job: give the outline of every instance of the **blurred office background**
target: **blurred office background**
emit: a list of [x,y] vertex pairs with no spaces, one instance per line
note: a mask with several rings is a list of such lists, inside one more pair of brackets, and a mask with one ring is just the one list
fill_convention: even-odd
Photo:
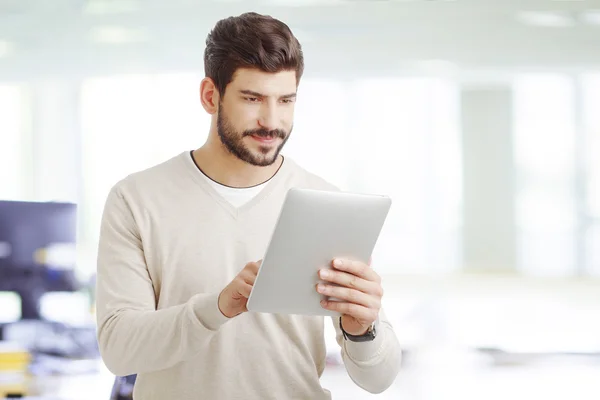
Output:
[[[13,291],[0,291],[0,316],[7,348],[24,348],[31,358],[29,392],[57,399],[109,399],[113,378],[97,361],[74,367],[63,360],[95,359],[88,332],[93,326],[93,286],[99,226],[104,200],[111,186],[126,175],[203,144],[210,120],[198,101],[205,36],[218,19],[253,9],[287,21],[303,45],[307,68],[300,86],[294,132],[283,153],[346,190],[388,194],[395,202],[374,255],[374,266],[384,278],[386,310],[406,350],[403,370],[393,388],[377,398],[414,399],[599,398],[600,348],[600,1],[583,0],[389,0],[142,1],[136,0],[0,0],[0,200],[77,203],[76,250],[69,265],[80,286],[41,294],[39,318],[55,324],[43,344],[53,359],[36,358],[42,326],[21,320],[21,300]],[[375,399],[354,386],[340,365],[332,335],[327,336],[332,356],[323,380],[336,399]],[[74,352],[72,344],[52,345],[68,331],[73,341],[85,336]],[[0,258],[10,259],[9,243],[0,243]],[[68,259],[62,247],[47,263]]]

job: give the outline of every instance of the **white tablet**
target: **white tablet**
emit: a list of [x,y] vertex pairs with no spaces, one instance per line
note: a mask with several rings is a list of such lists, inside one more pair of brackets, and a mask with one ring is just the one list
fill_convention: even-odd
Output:
[[391,198],[384,196],[359,194],[344,192],[324,191],[294,188],[289,191],[286,197],[247,304],[248,310],[254,312],[307,315],[336,316],[337,313],[322,308],[320,302],[324,297],[316,291],[316,285],[321,281],[317,272],[324,267],[332,268],[331,261],[338,257],[348,258],[368,262],[376,244],[391,205]]

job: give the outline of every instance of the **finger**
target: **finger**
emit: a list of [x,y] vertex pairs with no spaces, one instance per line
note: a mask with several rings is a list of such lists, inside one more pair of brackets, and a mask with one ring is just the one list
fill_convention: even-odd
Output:
[[247,269],[255,273],[257,273],[259,269],[261,264],[262,264],[262,260],[261,260],[257,262],[251,262],[247,264],[245,269]]
[[242,280],[244,282],[251,285],[254,285],[257,275],[257,274],[251,271],[243,271],[240,275],[240,277]]
[[365,321],[374,320],[373,315],[377,312],[375,311],[363,306],[357,304],[344,302],[334,301],[330,301],[322,300],[321,304],[323,308],[339,313],[343,315],[348,315],[360,321]]
[[371,268],[366,264],[362,262],[354,260],[340,259],[335,259],[332,263],[333,267],[338,270],[343,271],[362,278],[372,282],[380,283],[381,281],[379,275]]
[[377,295],[379,294],[378,285],[376,282],[371,282],[352,274],[329,269],[320,270],[320,276],[323,280],[349,288],[358,290],[362,292]]
[[243,283],[238,290],[239,294],[245,298],[249,298],[253,286],[249,284],[245,283]]
[[347,302],[364,306],[368,308],[380,308],[380,302],[378,298],[374,296],[358,291],[358,290],[337,286],[318,284],[317,289],[318,292],[324,295],[336,298]]
[[245,282],[253,284],[259,270],[261,262],[260,261],[256,263],[254,262],[249,263],[240,271],[239,275]]

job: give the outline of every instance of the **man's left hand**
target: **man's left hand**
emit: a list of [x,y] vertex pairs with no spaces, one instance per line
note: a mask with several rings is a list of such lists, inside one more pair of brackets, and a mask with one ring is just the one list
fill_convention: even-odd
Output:
[[319,275],[322,280],[333,284],[317,284],[317,291],[326,296],[336,298],[340,301],[323,300],[321,304],[323,308],[342,313],[342,327],[349,335],[363,335],[378,317],[381,306],[381,301],[383,294],[380,277],[369,265],[362,262],[344,259],[335,259],[332,263],[333,269],[321,269]]

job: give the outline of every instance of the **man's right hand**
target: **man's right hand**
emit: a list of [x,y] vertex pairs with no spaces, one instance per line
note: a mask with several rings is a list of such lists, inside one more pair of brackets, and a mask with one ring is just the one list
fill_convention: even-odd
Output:
[[232,318],[242,313],[247,311],[247,302],[256,278],[262,259],[261,261],[248,263],[240,272],[221,292],[218,299],[218,306],[222,314],[228,318]]

